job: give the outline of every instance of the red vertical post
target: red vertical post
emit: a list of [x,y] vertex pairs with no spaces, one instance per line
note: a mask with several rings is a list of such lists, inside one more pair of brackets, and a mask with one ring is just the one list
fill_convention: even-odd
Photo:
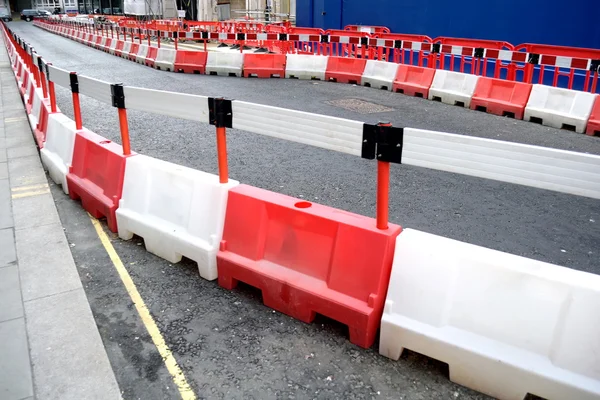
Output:
[[231,100],[220,98],[209,98],[210,121],[209,122],[216,127],[217,154],[218,158],[219,180],[220,183],[228,183],[228,165],[226,139],[226,127],[231,127]]
[[127,113],[125,108],[118,108],[119,123],[123,150],[123,155],[131,155],[130,144],[130,140],[128,126]]
[[78,130],[82,129],[82,118],[81,113],[79,96],[78,79],[76,72],[70,72],[70,84],[72,93],[72,97],[74,113],[76,128]]
[[[377,229],[384,230],[388,229],[389,211],[389,193],[390,171],[390,163],[385,161],[381,161],[377,160],[377,185],[376,208],[376,213]],[[391,123],[379,123],[378,126],[383,127],[392,127]]]
[[125,102],[123,86],[122,84],[112,84],[111,87],[112,102],[114,106],[118,109],[118,114],[121,137],[123,151],[123,155],[127,156],[131,154],[129,132],[126,108],[125,107]]
[[219,174],[219,183],[228,183],[228,161],[227,156],[226,133],[226,127],[216,127],[217,143],[218,164]]

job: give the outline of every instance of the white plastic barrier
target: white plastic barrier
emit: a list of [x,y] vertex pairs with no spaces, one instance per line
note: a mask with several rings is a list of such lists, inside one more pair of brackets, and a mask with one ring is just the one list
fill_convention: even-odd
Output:
[[138,49],[136,56],[136,62],[138,63],[145,64],[146,59],[148,52],[148,46],[143,44],[141,44]]
[[115,55],[116,48],[118,43],[122,41],[115,39],[113,39],[108,49],[109,53]]
[[132,43],[128,41],[125,41],[122,48],[121,53],[121,57],[124,58],[128,58],[131,50],[131,45]]
[[374,88],[392,91],[394,81],[397,74],[398,64],[391,62],[372,60],[367,60],[366,66],[362,76],[361,83],[364,86],[369,86]]
[[206,74],[215,74],[221,76],[233,76],[242,77],[244,54],[239,52],[208,52],[206,67]]
[[98,47],[98,49],[105,51],[107,47],[106,44],[108,38],[103,36],[100,42],[97,47]]
[[437,99],[444,103],[452,105],[461,105],[466,108],[469,108],[479,76],[475,75],[437,69],[435,73],[433,81],[429,91],[429,100]]
[[561,267],[413,230],[405,229],[397,239],[390,283],[381,325],[380,354],[397,360],[405,348],[448,363],[451,381],[500,399],[509,400],[523,400],[527,393],[549,399],[598,400],[600,396],[600,276]]
[[533,119],[538,121],[545,125],[561,129],[561,128],[572,127],[577,132],[584,133],[596,98],[599,95],[584,92],[536,84],[532,86],[532,90],[525,110],[524,119],[530,121]]
[[169,71],[174,71],[174,66],[176,55],[176,51],[173,49],[160,48],[158,50],[154,65],[157,69]]
[[230,188],[239,184],[231,179],[228,184],[220,184],[218,176],[141,155],[127,158],[122,196],[116,214],[119,236],[125,240],[131,239],[134,233],[144,239],[146,250],[173,263],[179,262],[183,256],[197,262],[200,276],[208,280],[217,279],[216,257],[222,236],[228,193]]
[[40,150],[42,163],[48,171],[51,178],[55,183],[61,185],[64,192],[68,195],[68,188],[66,178],[72,162],[76,132],[75,122],[61,113],[54,113],[48,115],[48,123],[46,137],[46,141],[43,148]]
[[325,75],[329,56],[313,55],[286,54],[286,59],[285,78],[288,78],[325,80]]
[[28,116],[29,122],[32,130],[36,129],[40,115],[43,98],[43,92],[42,88],[35,88],[33,95],[33,99],[31,112]]
[[403,164],[411,165],[473,176],[577,195],[600,199],[600,156],[503,141],[409,128],[404,128]]

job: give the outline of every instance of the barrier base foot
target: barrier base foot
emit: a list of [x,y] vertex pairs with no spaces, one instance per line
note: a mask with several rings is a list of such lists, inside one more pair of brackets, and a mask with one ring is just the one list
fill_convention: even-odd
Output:
[[108,227],[111,232],[118,233],[115,213],[117,206],[109,203],[105,204],[100,198],[103,195],[88,193],[86,189],[77,185],[74,181],[70,173],[67,177],[67,184],[70,198],[74,200],[80,200],[83,208],[95,218],[97,219],[106,218]]

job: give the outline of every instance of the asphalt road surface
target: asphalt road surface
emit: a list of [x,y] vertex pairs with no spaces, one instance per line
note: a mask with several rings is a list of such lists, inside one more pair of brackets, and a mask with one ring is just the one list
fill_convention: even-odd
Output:
[[[145,252],[142,239],[125,242],[113,236],[113,244],[198,398],[291,399],[480,399],[486,397],[448,381],[447,365],[407,351],[398,363],[377,355],[377,345],[365,351],[349,343],[345,326],[321,317],[314,324],[304,324],[262,306],[260,292],[245,285],[230,292],[200,278],[194,263],[187,261],[173,265]],[[57,66],[112,83],[195,94],[224,97],[371,122],[389,120],[396,126],[414,127],[599,154],[600,139],[379,90],[350,85],[309,81],[244,79],[162,72],[103,53],[22,22],[7,25],[31,44],[48,61]],[[600,201],[592,199],[409,166],[391,166],[390,222],[459,240],[592,273],[600,273]],[[53,193],[95,318],[125,399],[179,398],[175,386],[116,273],[84,210],[55,187]],[[375,164],[360,158],[235,130],[228,130],[230,176],[240,182],[364,215],[375,216]],[[129,111],[132,148],[140,153],[217,174],[214,127],[138,112]],[[82,96],[82,114],[85,127],[120,143],[116,109]],[[60,110],[72,118],[70,91],[57,89]],[[358,112],[340,106],[357,107]]]

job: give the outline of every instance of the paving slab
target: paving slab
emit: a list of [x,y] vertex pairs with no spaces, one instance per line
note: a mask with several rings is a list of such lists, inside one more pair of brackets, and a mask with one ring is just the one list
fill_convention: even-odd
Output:
[[[16,263],[13,265],[4,267],[0,267],[0,322],[23,317],[23,307],[19,279],[19,272]],[[0,253],[3,251],[1,246],[0,248]]]
[[20,229],[15,232],[21,277],[21,281],[24,301],[50,296],[82,287],[76,267],[71,255],[67,241],[60,223],[45,225],[24,229]]
[[9,159],[8,162],[8,167],[11,177],[11,187],[14,188],[22,186],[26,186],[44,183],[48,182],[47,181],[46,175],[40,162],[40,159],[38,155]]
[[[30,146],[24,146],[14,147],[6,150],[7,158],[10,159],[25,157],[30,156],[36,156],[39,154],[37,148],[33,146],[29,145]],[[0,150],[0,158],[2,153],[2,150]]]
[[33,395],[31,370],[26,332],[25,323],[24,318],[18,318],[0,323],[0,366],[0,398],[3,400],[19,400],[29,397]]
[[0,179],[0,229],[8,228],[13,226],[13,222],[11,202],[11,193],[8,179]]
[[15,226],[18,229],[24,229],[46,225],[60,223],[53,201],[52,195],[49,193],[39,195],[15,199],[13,199],[13,214]]
[[83,400],[92,400],[121,399],[120,392],[97,329],[84,291],[80,288],[75,290],[49,297],[26,302],[25,307],[30,341],[36,396],[40,399]]
[[0,230],[0,268],[4,267],[8,267],[16,264],[17,257],[16,259],[15,243],[14,232],[12,228],[6,228]]

